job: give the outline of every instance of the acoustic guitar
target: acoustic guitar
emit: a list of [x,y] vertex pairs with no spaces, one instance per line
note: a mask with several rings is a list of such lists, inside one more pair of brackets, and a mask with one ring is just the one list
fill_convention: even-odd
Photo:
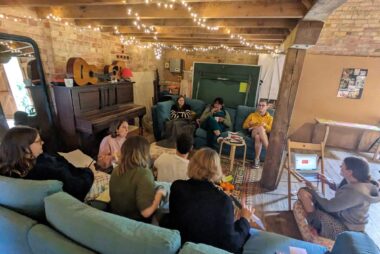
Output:
[[84,59],[76,57],[72,58],[70,58],[67,63],[67,74],[74,79],[75,83],[79,86],[83,86],[89,84],[97,84],[98,80],[96,72],[96,67],[93,65],[89,65]]
[[106,65],[104,68],[104,73],[113,76],[115,79],[120,80],[121,78],[121,73],[122,69],[127,67],[125,62],[123,61],[115,61],[111,64],[113,65]]

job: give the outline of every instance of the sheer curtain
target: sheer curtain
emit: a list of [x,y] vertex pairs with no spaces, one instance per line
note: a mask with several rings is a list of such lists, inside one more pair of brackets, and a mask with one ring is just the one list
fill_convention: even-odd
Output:
[[260,54],[259,57],[258,63],[261,67],[260,80],[263,80],[259,91],[259,95],[258,99],[263,98],[263,99],[276,100],[277,98],[285,60],[285,55],[281,54],[276,55],[264,54]]

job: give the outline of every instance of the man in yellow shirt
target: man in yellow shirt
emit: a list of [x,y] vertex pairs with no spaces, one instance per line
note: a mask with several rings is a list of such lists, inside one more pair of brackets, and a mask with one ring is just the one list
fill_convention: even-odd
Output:
[[250,114],[246,119],[243,124],[243,129],[248,129],[250,132],[253,139],[254,144],[255,148],[255,158],[254,167],[259,168],[260,163],[260,159],[259,159],[263,144],[266,150],[268,147],[268,135],[271,130],[273,121],[273,117],[267,112],[268,106],[268,102],[265,100],[260,100],[258,107],[256,112]]

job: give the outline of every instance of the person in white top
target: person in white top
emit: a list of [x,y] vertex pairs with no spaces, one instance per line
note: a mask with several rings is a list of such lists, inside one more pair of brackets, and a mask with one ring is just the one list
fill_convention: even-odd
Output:
[[188,179],[187,172],[188,165],[189,161],[187,158],[189,153],[192,148],[193,144],[193,139],[190,135],[183,133],[177,137],[176,144],[176,154],[167,154],[165,153],[160,155],[154,163],[154,166],[157,171],[157,181],[172,182],[179,179],[186,180]]

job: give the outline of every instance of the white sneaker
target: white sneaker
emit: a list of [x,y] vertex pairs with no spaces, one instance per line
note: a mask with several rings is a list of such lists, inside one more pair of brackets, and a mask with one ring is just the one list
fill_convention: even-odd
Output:
[[260,168],[260,159],[255,159],[254,164],[254,168],[256,169]]

